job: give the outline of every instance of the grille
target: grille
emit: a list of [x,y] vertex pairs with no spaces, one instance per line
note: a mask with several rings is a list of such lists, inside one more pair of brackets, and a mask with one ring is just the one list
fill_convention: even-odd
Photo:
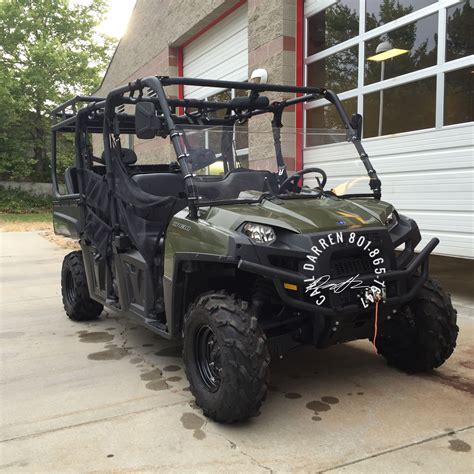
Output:
[[341,306],[347,306],[353,304],[359,304],[360,300],[358,294],[360,290],[346,290],[346,291],[342,293],[337,295],[338,299],[338,304]]
[[357,255],[335,256],[331,259],[331,274],[332,278],[337,278],[349,276],[368,274],[373,272],[371,261],[369,255],[366,253]]

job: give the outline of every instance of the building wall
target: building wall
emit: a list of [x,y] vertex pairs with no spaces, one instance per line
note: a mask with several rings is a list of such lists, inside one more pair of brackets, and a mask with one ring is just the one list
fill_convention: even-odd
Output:
[[[290,85],[294,85],[296,81],[296,0],[249,0],[248,4],[249,26],[249,74],[253,69],[262,68],[267,69],[269,76],[269,82]],[[265,116],[256,116],[249,122],[249,148],[250,156],[258,157],[258,164],[253,166],[262,169],[275,169],[274,149],[271,135],[269,119]],[[296,143],[287,141],[282,143],[285,162],[290,172],[296,170]],[[295,127],[295,109],[284,112],[282,120],[284,126]],[[286,96],[276,93],[266,93],[270,100],[278,100],[291,98],[291,95]],[[257,130],[265,130],[270,133],[263,134],[251,134]]]
[[[101,85],[96,94],[105,95],[113,88],[135,79],[149,75],[161,75],[178,76],[181,48],[238,4],[248,12],[249,73],[256,68],[267,68],[270,83],[295,84],[296,59],[295,52],[296,18],[296,0],[250,0],[246,2],[235,0],[173,0],[138,0],[132,15],[128,29],[118,46]],[[160,161],[165,162],[173,158],[173,152],[168,142],[158,139],[143,141],[134,138],[134,147],[142,162]],[[256,140],[249,146],[253,148],[252,156],[258,156],[261,168],[267,167],[274,158],[270,158],[268,151],[269,144]],[[295,143],[285,143],[285,159],[289,170],[295,170]],[[283,125],[295,127],[295,111],[286,111],[283,117]],[[269,118],[257,117],[250,126],[249,133],[254,129],[269,125]],[[94,137],[93,143],[96,155],[102,148],[100,137]],[[178,97],[180,90],[168,88],[167,93]],[[269,94],[270,99],[282,99],[281,95]]]
[[[413,11],[366,31],[362,20],[367,9],[380,5],[382,1],[342,0],[337,4],[352,8],[358,5],[358,12],[350,12],[347,23],[335,22],[335,26],[344,38],[314,49],[310,35],[319,30],[311,22],[317,13],[336,6],[336,2],[325,0],[169,0],[138,0],[127,32],[118,47],[98,94],[104,94],[112,88],[137,78],[149,75],[178,75],[182,70],[183,47],[198,37],[237,6],[246,10],[248,18],[248,72],[258,68],[267,69],[270,83],[302,84],[304,62],[307,85],[335,87],[349,113],[357,111],[365,117],[364,142],[383,181],[384,197],[395,204],[400,210],[419,219],[424,238],[443,233],[443,242],[436,252],[447,255],[471,256],[474,242],[472,198],[472,181],[473,125],[448,126],[443,120],[445,74],[471,66],[473,55],[453,59],[447,57],[445,39],[451,11],[463,2],[457,0],[421,1],[413,2]],[[373,83],[364,79],[366,49],[368,54],[391,30],[405,27],[415,20],[419,27],[437,14],[436,36],[430,33],[429,42],[438,46],[428,65],[399,71],[398,75]],[[386,89],[386,103],[392,88],[420,86],[430,78],[436,82],[436,99],[429,108],[425,103],[429,93],[413,94],[416,99],[423,98],[419,107],[400,118],[400,112],[414,106],[409,101],[402,108],[395,105],[385,114],[384,124],[396,116],[402,133],[387,131],[377,134],[370,100],[382,89]],[[361,177],[357,185],[366,184],[366,177],[359,162],[350,155],[342,144],[316,146],[308,142],[307,136],[304,157],[305,166],[321,166],[336,180]],[[249,125],[249,158],[257,168],[273,169],[275,165],[271,134],[264,139],[256,131],[270,129],[268,117],[254,117]],[[288,127],[301,126],[304,114],[307,126],[324,121],[322,128],[333,128],[333,112],[326,113],[327,102],[320,100],[305,105],[306,111],[289,110],[284,113],[283,124]],[[144,161],[168,161],[174,158],[168,142],[163,140],[140,141],[134,138],[135,149]],[[285,160],[290,171],[300,168],[303,144],[294,139],[285,139],[283,145]],[[424,108],[418,129],[403,127]],[[423,121],[430,113],[435,119],[428,126]],[[331,69],[331,61],[338,56],[341,63]],[[286,98],[269,92],[270,100]],[[181,96],[182,92],[176,88],[170,95]],[[410,2],[404,0],[403,5],[409,10]],[[433,42],[433,37],[439,37],[443,40]]]

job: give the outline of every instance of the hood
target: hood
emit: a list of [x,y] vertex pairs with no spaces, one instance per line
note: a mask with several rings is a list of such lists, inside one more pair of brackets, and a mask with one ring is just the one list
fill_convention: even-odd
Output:
[[311,233],[328,230],[367,227],[376,227],[384,224],[393,208],[390,204],[372,199],[341,199],[331,196],[319,198],[314,197],[282,200],[283,199],[264,200],[260,203],[250,204],[235,204],[210,207],[207,212],[203,212],[201,217],[210,224],[232,230],[236,230],[245,222],[254,222],[282,228],[298,233]]

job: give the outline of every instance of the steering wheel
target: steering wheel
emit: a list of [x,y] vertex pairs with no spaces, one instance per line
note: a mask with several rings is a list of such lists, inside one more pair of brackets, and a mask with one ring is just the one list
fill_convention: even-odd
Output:
[[319,173],[323,179],[316,178],[319,184],[319,188],[323,189],[327,181],[327,176],[323,169],[312,167],[310,168],[306,168],[293,174],[284,181],[280,186],[280,193],[288,191],[291,183],[293,188],[297,187],[297,183],[303,175],[311,173]]

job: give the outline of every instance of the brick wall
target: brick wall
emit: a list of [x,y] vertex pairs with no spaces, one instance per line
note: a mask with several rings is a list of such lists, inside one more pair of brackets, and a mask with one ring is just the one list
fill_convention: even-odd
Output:
[[[295,85],[296,69],[295,39],[296,35],[296,0],[248,0],[249,28],[249,72],[257,68],[265,68],[268,72],[268,82],[280,84]],[[253,118],[249,124],[249,157],[257,168],[275,170],[275,159],[269,117],[263,116]],[[295,146],[294,139],[283,134],[282,145],[283,155],[289,171],[295,170]],[[295,127],[295,116],[294,109],[284,112],[282,120],[284,127]],[[280,93],[266,93],[271,100],[291,98],[291,94],[284,98]],[[263,135],[256,132],[261,129],[268,131]]]

